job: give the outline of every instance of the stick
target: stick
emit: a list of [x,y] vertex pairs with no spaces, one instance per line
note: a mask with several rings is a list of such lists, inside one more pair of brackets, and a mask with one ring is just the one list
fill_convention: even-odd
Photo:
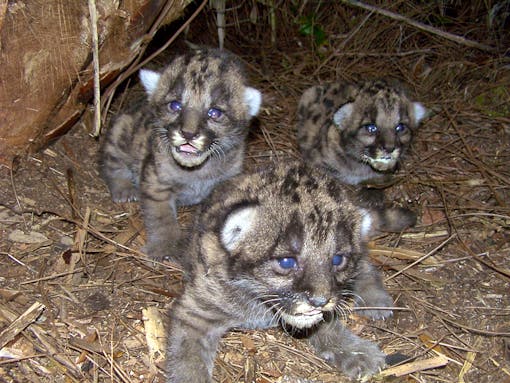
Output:
[[398,275],[409,269],[415,265],[422,262],[422,261],[430,256],[436,252],[449,242],[449,241],[457,235],[454,235],[456,234],[452,235],[435,248],[431,251],[407,266],[397,272],[384,280],[387,281],[391,279],[392,279]]
[[94,85],[94,131],[93,136],[98,137],[100,133],[101,125],[101,111],[100,88],[100,78],[99,55],[98,30],[97,29],[97,16],[96,5],[95,0],[88,0],[89,11],[90,15],[91,32],[92,42],[93,63]]
[[0,349],[2,348],[17,335],[37,319],[45,307],[42,303],[36,302],[6,328],[0,333]]
[[430,358],[425,360],[410,362],[399,366],[387,368],[377,375],[385,377],[388,376],[393,376],[397,377],[410,374],[416,372],[444,366],[448,363],[448,359],[443,355],[439,355],[436,357]]
[[149,350],[149,356],[151,363],[164,359],[166,344],[166,335],[163,324],[163,320],[157,308],[155,307],[149,307],[142,310],[142,315],[146,336],[147,345]]
[[440,36],[444,38],[469,47],[491,52],[495,52],[497,49],[491,46],[467,39],[463,37],[437,29],[433,27],[413,20],[396,13],[370,5],[354,0],[341,0],[342,3],[357,7],[386,16],[395,20],[404,22],[421,30]]

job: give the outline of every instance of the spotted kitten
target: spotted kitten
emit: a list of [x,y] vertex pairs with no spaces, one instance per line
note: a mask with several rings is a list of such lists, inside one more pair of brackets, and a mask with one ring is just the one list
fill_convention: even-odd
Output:
[[176,219],[176,206],[196,204],[205,198],[215,185],[239,173],[242,167],[247,132],[250,119],[257,114],[261,103],[261,95],[259,91],[248,86],[242,65],[235,56],[227,52],[213,49],[204,49],[176,57],[162,72],[140,70],[140,79],[147,95],[131,104],[127,110],[119,115],[107,133],[101,149],[101,173],[108,186],[114,201],[121,202],[140,200],[147,234],[146,252],[154,259],[173,259],[172,252],[180,236],[179,226]]
[[318,169],[312,169],[296,163],[278,165],[263,172],[238,176],[220,185],[204,203],[198,216],[185,252],[189,265],[187,281],[183,295],[171,306],[167,354],[169,383],[185,383],[210,382],[218,343],[226,331],[234,327],[251,328],[265,328],[282,324],[289,333],[304,336],[320,356],[352,377],[371,375],[385,364],[385,355],[377,345],[350,332],[341,322],[348,310],[348,299],[353,298],[358,306],[367,307],[361,313],[373,318],[383,318],[391,315],[392,300],[383,287],[380,276],[368,260],[365,242],[372,232],[384,226],[386,211],[371,211],[357,207],[349,189]]
[[303,157],[309,162],[325,168],[333,175],[344,183],[355,185],[362,184],[382,184],[388,181],[396,170],[398,164],[411,142],[413,134],[426,114],[426,110],[422,104],[411,100],[399,83],[380,80],[373,80],[358,84],[338,83],[313,86],[304,92],[299,102],[297,116],[298,140]]

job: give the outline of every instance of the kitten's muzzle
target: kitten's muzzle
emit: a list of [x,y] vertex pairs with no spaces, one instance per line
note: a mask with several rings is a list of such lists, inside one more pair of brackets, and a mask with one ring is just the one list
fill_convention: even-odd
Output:
[[376,150],[375,154],[373,157],[366,154],[363,156],[365,161],[375,170],[382,172],[391,172],[395,170],[400,154],[400,149],[395,149],[391,151],[386,150],[381,148]]
[[302,301],[294,305],[291,310],[283,311],[281,313],[281,317],[285,323],[299,329],[309,328],[324,320],[324,313],[334,310],[335,304],[334,300],[319,296],[315,297],[308,297],[306,301]]

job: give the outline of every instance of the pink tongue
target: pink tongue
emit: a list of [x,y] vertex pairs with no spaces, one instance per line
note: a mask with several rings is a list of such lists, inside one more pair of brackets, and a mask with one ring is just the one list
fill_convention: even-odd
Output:
[[180,146],[179,149],[182,152],[189,153],[193,153],[193,154],[197,153],[197,149],[193,146],[189,144],[184,144]]
[[303,313],[303,315],[310,316],[316,315],[321,313],[322,311],[318,309],[314,309]]

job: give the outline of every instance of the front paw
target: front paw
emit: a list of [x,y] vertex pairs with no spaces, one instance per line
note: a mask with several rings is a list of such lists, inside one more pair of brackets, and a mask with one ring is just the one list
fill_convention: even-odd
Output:
[[384,367],[386,355],[382,352],[376,344],[364,339],[358,338],[355,343],[346,348],[325,350],[319,354],[329,363],[341,369],[341,371],[350,377],[359,379],[371,376],[379,372]]
[[130,180],[120,179],[116,179],[111,182],[109,187],[111,196],[113,201],[117,203],[133,202],[138,200],[138,192],[136,188]]
[[173,261],[171,253],[169,250],[169,246],[161,243],[154,243],[148,242],[141,250],[152,260],[158,262],[171,262]]
[[[357,308],[355,312],[360,315],[373,319],[377,320],[381,319],[385,319],[393,315],[393,311],[389,308],[393,306],[393,300],[389,294],[383,289],[373,290],[370,292],[370,296],[363,297],[362,299],[359,298],[355,300],[355,303]],[[364,307],[372,307],[370,308],[364,309]]]

